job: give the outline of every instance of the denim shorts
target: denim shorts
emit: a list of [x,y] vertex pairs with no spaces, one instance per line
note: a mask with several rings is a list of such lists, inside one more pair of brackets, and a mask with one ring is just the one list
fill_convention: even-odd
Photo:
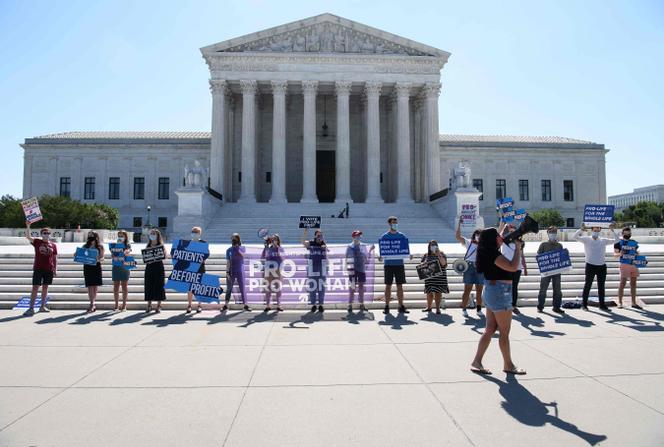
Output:
[[464,272],[463,277],[463,283],[466,284],[484,285],[484,274],[477,272],[476,267],[474,262],[468,262],[468,269]]
[[492,284],[491,281],[486,280],[482,298],[486,308],[494,312],[505,311],[510,311],[513,309],[512,302],[512,284],[504,283],[497,281]]

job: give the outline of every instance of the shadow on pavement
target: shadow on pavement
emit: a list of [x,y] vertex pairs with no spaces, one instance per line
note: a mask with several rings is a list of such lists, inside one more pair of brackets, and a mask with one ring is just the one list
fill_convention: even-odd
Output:
[[101,312],[97,311],[97,312],[90,314],[89,313],[87,317],[83,316],[68,324],[76,325],[80,325],[89,324],[95,322],[105,321],[110,320],[110,317],[115,313],[111,311]]
[[539,317],[532,317],[522,313],[519,315],[514,317],[513,320],[521,324],[521,326],[529,331],[531,335],[539,337],[548,338],[552,339],[556,336],[563,336],[567,334],[564,332],[539,330],[534,328],[545,328],[545,323],[543,319]]
[[429,312],[425,314],[425,317],[419,320],[422,321],[430,322],[439,324],[443,326],[448,326],[454,322],[453,318],[449,314],[445,313],[437,314],[434,312]]
[[390,313],[385,315],[384,321],[378,321],[378,325],[383,326],[390,326],[391,329],[398,330],[402,330],[403,326],[414,325],[419,324],[416,322],[408,319],[407,315],[403,313],[397,313],[397,316],[395,317]]
[[128,315],[126,317],[114,319],[110,324],[112,326],[124,324],[128,324],[135,323],[139,322],[145,318],[146,318],[153,314],[143,311],[139,311]]
[[[535,427],[541,427],[548,423],[561,430],[565,431],[582,439],[590,445],[595,445],[607,439],[607,436],[595,434],[583,431],[573,424],[563,420],[558,417],[558,407],[556,402],[546,403],[541,401],[511,375],[508,375],[505,382],[491,376],[482,376],[486,380],[494,383],[499,386],[499,393],[505,399],[501,404],[502,408],[511,416],[522,424]],[[548,406],[553,409],[553,414],[550,414]]]
[[[631,317],[622,313],[612,312],[607,320],[607,323],[614,324],[619,326],[636,330],[640,332],[655,332],[664,331],[664,328],[659,321],[653,321],[650,319],[643,319]],[[654,319],[660,319],[663,315],[653,312],[646,311],[644,312],[637,312],[636,315]],[[660,318],[645,315],[648,313],[659,316]]]
[[486,325],[485,317],[483,316],[477,318],[473,318],[469,316],[464,318],[463,326],[471,326],[471,330],[482,336],[483,331],[480,329],[484,329]]

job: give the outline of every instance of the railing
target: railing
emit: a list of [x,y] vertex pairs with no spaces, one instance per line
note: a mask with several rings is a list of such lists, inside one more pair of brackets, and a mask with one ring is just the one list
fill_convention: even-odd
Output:
[[437,192],[430,195],[429,201],[434,201],[443,197],[444,197],[448,194],[449,190],[449,188],[446,188],[442,190]]
[[221,201],[223,201],[223,195],[217,191],[208,186],[207,189],[208,193],[217,199]]

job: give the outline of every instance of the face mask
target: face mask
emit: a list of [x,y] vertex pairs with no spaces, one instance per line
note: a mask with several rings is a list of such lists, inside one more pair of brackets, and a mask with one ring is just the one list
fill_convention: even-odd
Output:
[[93,236],[88,236],[87,240],[90,241],[94,241],[95,239],[95,237]]
[[157,239],[157,235],[155,234],[149,234],[149,240],[152,241],[156,241]]
[[125,240],[125,238],[123,237],[118,237],[117,242],[119,243],[123,243]]
[[239,245],[239,241],[237,239],[233,239],[232,241],[232,245],[236,246]]
[[355,244],[359,244],[361,240],[359,237],[355,237],[354,236],[353,241]]
[[394,224],[390,224],[390,226],[391,230],[396,231],[398,230],[398,224],[396,223],[392,223]]
[[631,234],[624,234],[623,237],[625,240],[629,240],[631,238]]
[[198,240],[200,238],[200,234],[195,232],[192,232],[191,235],[191,239],[194,240]]
[[592,233],[592,237],[595,239],[599,238],[600,234],[600,232],[593,231]]
[[548,236],[549,241],[554,242],[556,242],[558,239],[558,235],[555,233],[549,233]]
[[439,247],[437,246],[432,246],[431,248],[432,252],[437,253],[439,251]]
[[42,236],[41,234],[42,239],[46,241],[49,240],[50,236],[50,234],[46,233],[42,233]]

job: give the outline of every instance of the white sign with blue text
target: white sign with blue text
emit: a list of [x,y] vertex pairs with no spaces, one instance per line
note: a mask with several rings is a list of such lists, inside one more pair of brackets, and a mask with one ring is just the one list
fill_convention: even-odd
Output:
[[541,276],[550,276],[563,273],[572,269],[571,259],[567,249],[547,252],[537,255],[536,259]]
[[614,205],[603,205],[599,204],[597,205],[589,204],[584,206],[584,212],[583,223],[588,227],[595,227],[608,228],[614,220],[614,213],[615,209]]
[[383,235],[379,240],[379,244],[380,256],[385,259],[402,259],[410,257],[409,243],[408,238],[401,233],[397,233],[393,234],[388,232]]

